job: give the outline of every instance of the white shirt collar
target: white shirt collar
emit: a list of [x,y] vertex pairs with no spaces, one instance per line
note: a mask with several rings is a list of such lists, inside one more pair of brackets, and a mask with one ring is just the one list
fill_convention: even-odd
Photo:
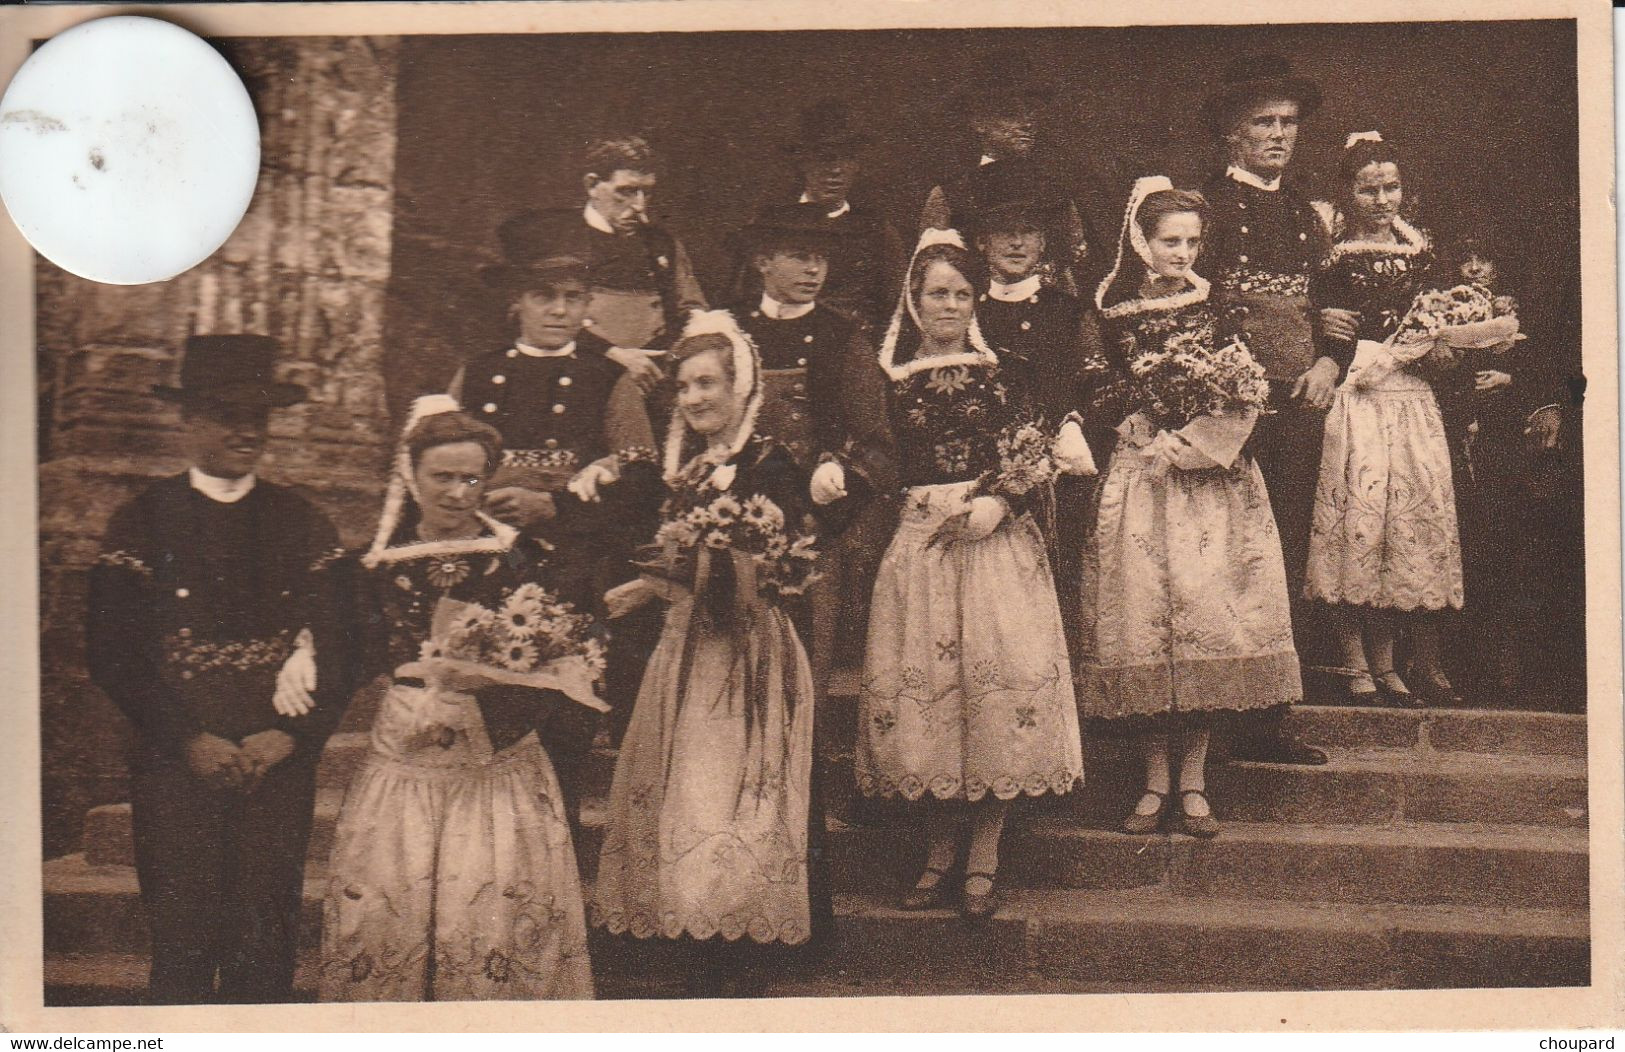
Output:
[[764,292],[761,300],[760,307],[761,313],[766,317],[777,320],[793,320],[805,316],[815,309],[817,302],[810,302],[802,304],[783,304]]
[[1041,287],[1042,275],[1035,273],[1013,284],[1005,284],[995,279],[991,280],[988,293],[992,299],[1004,302],[1018,302],[1028,300],[1038,293]]
[[985,153],[980,157],[979,166],[984,166],[996,163],[997,159],[991,155]]
[[539,358],[562,357],[574,354],[576,347],[576,341],[572,340],[563,347],[552,350],[542,349],[520,342],[515,342],[515,347],[520,353],[530,357]]
[[1234,181],[1265,191],[1272,192],[1279,191],[1281,184],[1280,176],[1267,181],[1251,171],[1235,165],[1226,168],[1226,175]]
[[[834,210],[826,212],[826,218],[831,219],[835,219],[851,211],[851,203],[847,200],[843,200]],[[800,204],[809,204],[814,203],[810,194],[804,191],[800,198]]]
[[256,483],[256,477],[252,472],[237,479],[227,479],[210,475],[193,466],[189,471],[190,484],[193,489],[216,502],[230,504],[240,501],[253,489]]
[[591,227],[604,233],[615,235],[619,233],[607,219],[598,212],[590,202],[584,207],[583,214],[584,221]]

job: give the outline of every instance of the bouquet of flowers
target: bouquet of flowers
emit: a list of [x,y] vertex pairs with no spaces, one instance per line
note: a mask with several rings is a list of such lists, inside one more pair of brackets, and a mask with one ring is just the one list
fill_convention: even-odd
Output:
[[505,594],[495,608],[443,597],[436,607],[429,639],[422,646],[418,660],[396,670],[397,677],[416,677],[448,689],[465,691],[500,685],[557,690],[583,705],[602,712],[610,711],[593,690],[606,667],[602,642],[592,633],[593,620],[535,583],[526,583]]
[[819,575],[812,569],[819,553],[814,546],[816,538],[789,525],[782,509],[764,494],[752,494],[743,498],[711,485],[682,488],[666,500],[654,544],[658,551],[655,560],[641,564],[647,569],[686,584],[700,576],[702,562],[706,568],[722,556],[731,556],[737,576],[753,578],[757,590],[773,597],[800,596]]
[[1184,329],[1168,335],[1160,345],[1130,356],[1126,373],[1118,372],[1101,386],[1095,400],[1098,409],[1109,404],[1124,415],[1137,410],[1145,414],[1158,429],[1175,430],[1206,414],[1220,415],[1249,410],[1265,411],[1270,390],[1263,369],[1240,342],[1232,341],[1218,348],[1211,332]]
[[1495,295],[1485,286],[1475,283],[1464,283],[1450,288],[1425,290],[1414,299],[1394,338],[1396,345],[1432,344],[1425,356],[1428,365],[1442,370],[1458,364],[1464,352],[1494,350],[1502,353],[1520,339],[1517,303],[1511,296]]
[[1000,466],[982,477],[975,490],[979,494],[1012,497],[1023,497],[1054,481],[1060,471],[1053,452],[1054,441],[1036,421],[1020,420],[1001,432],[996,440]]

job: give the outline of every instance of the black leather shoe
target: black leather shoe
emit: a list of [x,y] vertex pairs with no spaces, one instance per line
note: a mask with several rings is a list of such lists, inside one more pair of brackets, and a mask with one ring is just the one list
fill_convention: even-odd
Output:
[[915,886],[906,890],[901,897],[899,905],[902,910],[917,911],[938,908],[946,904],[949,898],[951,887],[948,879],[949,871],[929,865],[922,874],[919,880],[924,880],[926,876],[934,875],[938,878],[936,882],[928,887]]
[[1316,747],[1310,746],[1296,739],[1285,735],[1261,741],[1239,742],[1231,749],[1231,759],[1259,762],[1314,766],[1325,765],[1328,761],[1327,753]]
[[971,923],[985,923],[996,911],[999,904],[999,892],[994,873],[966,871],[966,881],[979,877],[987,880],[991,886],[986,894],[974,894],[967,889],[962,891],[962,916]]

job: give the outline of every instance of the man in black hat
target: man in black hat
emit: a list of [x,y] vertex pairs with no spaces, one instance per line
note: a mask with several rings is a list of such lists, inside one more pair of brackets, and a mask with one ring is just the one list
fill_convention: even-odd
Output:
[[[968,233],[987,265],[987,287],[980,292],[975,313],[983,334],[999,354],[1001,366],[1028,388],[1028,397],[1052,426],[1085,407],[1088,395],[1083,386],[1086,360],[1100,351],[1099,330],[1093,313],[1084,310],[1078,297],[1042,282],[1049,241],[1046,232],[1055,225],[1056,203],[1020,196],[991,203],[971,219]],[[1081,548],[1076,544],[1061,544],[1053,564],[1058,596],[1070,636],[1080,622]],[[1066,474],[1057,483],[1057,535],[1063,537],[1083,536],[1089,481],[1078,475]]]
[[[1270,413],[1260,418],[1250,446],[1264,476],[1279,529],[1299,653],[1313,643],[1311,607],[1302,594],[1325,416],[1345,364],[1319,353],[1308,295],[1309,277],[1329,247],[1329,232],[1313,203],[1293,186],[1288,173],[1302,120],[1318,108],[1322,95],[1312,80],[1295,75],[1284,57],[1264,55],[1242,58],[1225,69],[1220,87],[1207,99],[1202,113],[1212,134],[1223,144],[1228,167],[1204,188],[1212,211],[1203,246],[1203,269],[1212,281],[1216,299],[1241,313],[1246,344],[1270,380]],[[1231,754],[1238,758],[1305,764],[1325,764],[1325,754],[1284,734],[1282,709],[1240,719]]]
[[815,710],[815,766],[811,782],[809,887],[815,937],[834,923],[823,825],[826,801],[841,815],[852,814],[852,774],[838,766],[856,742],[856,692],[832,681],[835,669],[861,666],[873,577],[895,524],[895,505],[887,498],[898,486],[887,418],[887,383],[865,324],[825,305],[820,296],[842,237],[818,216],[789,214],[776,223],[758,222],[742,230],[742,240],[762,292],[755,299],[738,304],[733,312],[760,352],[764,393],[758,429],[784,443],[809,475],[821,534],[820,579],[792,613],[811,657],[818,700]]
[[[133,764],[132,805],[137,871],[153,944],[149,995],[155,1003],[291,1001],[307,841],[313,814],[316,764],[355,683],[353,634],[342,611],[347,592],[336,532],[326,516],[292,490],[260,480],[254,473],[267,441],[269,411],[304,399],[304,388],[272,379],[276,343],[266,336],[195,336],[187,341],[179,388],[157,387],[154,393],[180,403],[191,468],[153,484],[113,514],[91,576],[87,629],[90,676],[135,725],[138,744]],[[281,716],[272,708],[278,670],[296,647],[309,659],[317,707],[301,719]]]
[[[825,305],[820,298],[838,236],[816,221],[801,223],[789,219],[777,224],[758,222],[742,233],[762,290],[756,299],[739,304],[734,311],[742,329],[754,340],[761,354],[765,392],[758,427],[784,443],[813,477],[812,496],[827,531],[838,532],[851,525],[851,517],[874,498],[891,494],[896,482],[887,423],[887,380],[879,366],[867,325]],[[872,537],[861,552],[843,545],[847,558],[819,567],[827,575],[820,594],[841,600],[827,605],[810,641],[820,677],[828,672],[834,649],[849,661],[861,658],[861,616],[867,605],[860,568],[879,558]],[[837,604],[845,630],[839,648],[833,637]],[[839,563],[858,574],[845,588],[840,584]],[[867,536],[875,531],[861,528],[855,532]]]
[[706,308],[706,301],[682,242],[649,218],[649,205],[655,191],[660,164],[648,142],[637,136],[599,138],[588,145],[581,164],[586,203],[574,208],[532,211],[513,218],[499,232],[510,262],[540,244],[551,252],[574,256],[585,262],[590,296],[583,325],[612,348],[609,353],[648,387],[659,381],[661,373],[646,351],[667,348],[679,335],[689,310]]
[[[850,199],[861,169],[861,151],[871,143],[871,137],[853,126],[848,106],[839,99],[825,99],[805,109],[800,116],[798,140],[784,147],[796,166],[798,185],[788,194],[773,195],[761,203],[754,214],[756,223],[819,228],[834,236],[827,242],[829,269],[819,302],[872,325],[883,323],[893,308],[906,260],[904,245],[894,226],[874,207]],[[760,288],[747,246],[740,246],[741,293],[748,299]]]
[[[487,270],[484,277],[503,297],[517,329],[513,346],[475,356],[456,374],[448,390],[471,415],[495,427],[503,437],[503,458],[488,488],[487,509],[494,517],[551,543],[565,597],[584,611],[596,612],[607,589],[635,576],[629,561],[632,548],[653,536],[660,498],[654,434],[635,376],[612,359],[610,343],[583,325],[593,297],[587,265],[579,256],[557,254],[537,238],[542,231],[522,216],[503,225],[501,239],[510,262]],[[622,618],[608,649],[605,692],[615,709],[611,727],[622,731],[636,696],[653,633],[634,618]],[[552,728],[545,737],[574,823],[579,820],[579,766],[591,744],[597,716],[583,706],[569,706],[559,710],[573,726]],[[568,487],[579,478],[576,489],[594,498],[585,501]]]
[[953,175],[930,191],[921,213],[920,227],[964,230],[991,205],[1017,198],[1033,199],[1047,205],[1047,259],[1042,267],[1043,281],[1073,295],[1091,288],[1100,275],[1094,235],[1061,174],[1061,163],[1043,154],[1037,139],[1037,118],[1055,96],[1053,85],[1033,75],[1017,52],[994,52],[984,61],[977,87],[961,98],[956,110],[967,114],[980,151],[976,165]]

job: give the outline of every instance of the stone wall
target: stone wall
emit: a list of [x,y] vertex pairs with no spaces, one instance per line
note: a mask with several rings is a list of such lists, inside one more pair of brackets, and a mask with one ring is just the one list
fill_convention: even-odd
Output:
[[281,341],[285,376],[310,388],[308,402],[274,414],[265,477],[305,488],[333,516],[348,543],[362,542],[376,513],[388,426],[383,394],[382,327],[390,270],[395,178],[398,38],[285,38],[222,41],[219,47],[245,79],[258,111],[262,136],[262,174],[251,208],[233,237],[207,262],[168,282],[126,288],[76,279],[41,260],[36,268],[40,400],[40,508],[44,837],[47,858],[76,848],[87,807],[126,798],[126,724],[111,703],[87,682],[82,633],[87,573],[109,513],[149,481],[182,468],[178,411],[149,393],[153,383],[174,382],[178,350],[189,333],[265,333]]

